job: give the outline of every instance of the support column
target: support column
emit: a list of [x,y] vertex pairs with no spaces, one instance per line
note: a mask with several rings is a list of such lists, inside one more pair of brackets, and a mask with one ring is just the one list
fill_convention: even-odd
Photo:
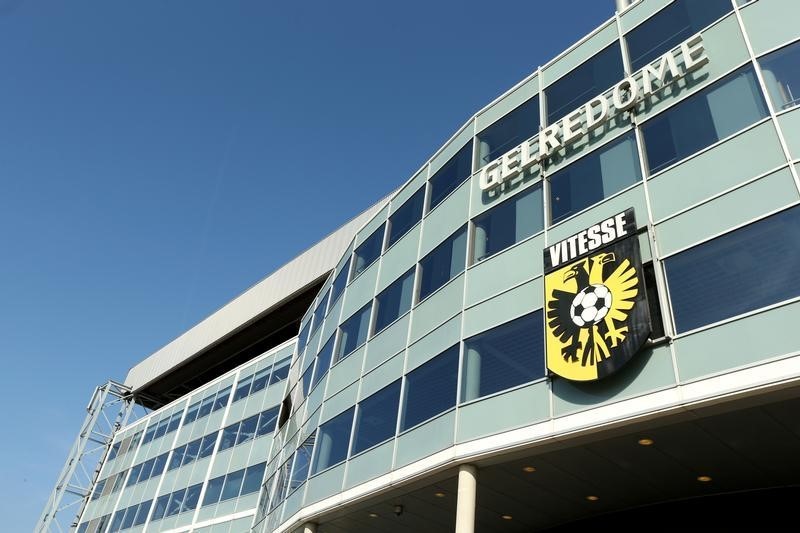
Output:
[[455,533],[474,533],[475,529],[476,497],[477,485],[477,468],[473,465],[461,465],[459,469]]
[[303,525],[303,533],[316,533],[317,528],[317,524],[312,522],[308,522]]

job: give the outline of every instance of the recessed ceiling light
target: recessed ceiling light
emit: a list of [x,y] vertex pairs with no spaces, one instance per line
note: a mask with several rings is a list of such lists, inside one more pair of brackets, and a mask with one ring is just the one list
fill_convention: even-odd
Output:
[[655,443],[652,439],[648,438],[642,438],[638,440],[638,444],[642,446],[650,446]]
[[599,499],[599,497],[595,495],[588,495],[587,497],[586,495],[586,500],[591,501],[598,501]]
[[372,518],[377,518],[379,515],[377,513],[371,512],[368,516]]
[[440,491],[436,492],[433,494],[438,498],[443,498],[447,495],[443,492]]
[[511,520],[514,518],[510,515],[502,515],[501,518],[505,520]]
[[708,482],[709,482],[713,479],[709,476],[705,475],[701,475],[697,477],[697,481],[705,483]]
[[531,473],[536,471],[536,468],[532,466],[524,466],[522,469],[523,471],[527,473]]

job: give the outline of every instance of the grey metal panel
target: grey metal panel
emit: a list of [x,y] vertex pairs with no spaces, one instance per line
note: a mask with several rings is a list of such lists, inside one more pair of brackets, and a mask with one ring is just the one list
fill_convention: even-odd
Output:
[[205,319],[130,369],[124,383],[135,391],[184,363],[209,346],[217,342],[255,318],[284,301],[333,269],[359,229],[387,204],[390,194],[283,266]]

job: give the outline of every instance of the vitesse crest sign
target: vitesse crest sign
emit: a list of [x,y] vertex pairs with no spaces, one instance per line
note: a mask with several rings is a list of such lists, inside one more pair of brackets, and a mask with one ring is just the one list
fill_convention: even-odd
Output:
[[650,318],[646,297],[634,211],[628,210],[548,247],[545,251],[545,267],[546,357],[549,370],[567,379],[578,381],[597,380],[613,373],[631,359],[647,339],[651,330]]

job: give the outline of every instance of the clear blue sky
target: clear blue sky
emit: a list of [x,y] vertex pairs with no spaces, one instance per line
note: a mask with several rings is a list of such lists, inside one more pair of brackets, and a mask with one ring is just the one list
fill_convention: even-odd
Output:
[[2,422],[0,509],[4,532],[32,530],[85,414],[83,410],[94,387],[110,378],[122,380],[131,367],[406,180],[469,116],[613,14],[614,0],[451,2],[356,2],[188,1],[64,1],[0,0],[0,335]]

